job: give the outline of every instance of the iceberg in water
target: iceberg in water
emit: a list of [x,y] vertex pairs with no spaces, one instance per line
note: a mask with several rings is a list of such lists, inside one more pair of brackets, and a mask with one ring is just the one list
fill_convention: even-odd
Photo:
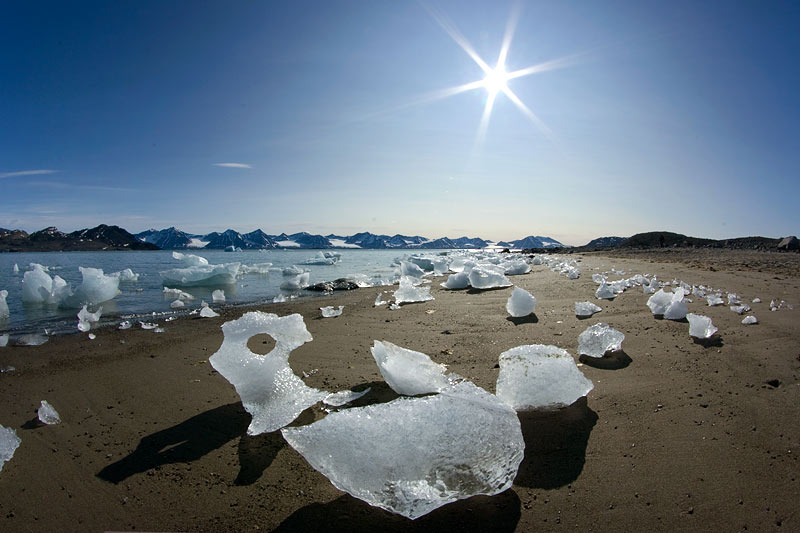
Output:
[[590,327],[580,334],[578,339],[579,349],[579,354],[601,359],[607,352],[614,352],[620,350],[625,337],[623,333],[611,327],[607,324],[601,322]]
[[38,419],[43,423],[48,425],[52,425],[57,424],[61,422],[60,416],[53,406],[46,401],[47,400],[42,400],[39,408],[37,412]]
[[209,265],[208,260],[202,257],[196,255],[190,254],[185,254],[178,252],[172,252],[172,257],[176,260],[181,261],[187,266],[192,267],[205,266]]
[[414,278],[407,276],[402,276],[399,283],[399,287],[394,293],[395,303],[399,304],[406,303],[422,302],[427,301],[434,300],[434,297],[430,293],[430,286],[423,287],[414,285]]
[[397,346],[389,342],[376,340],[371,350],[373,356],[385,381],[397,393],[407,395],[414,395],[438,392],[450,385],[451,381],[446,375],[447,370],[445,365],[433,362],[426,354]]
[[503,268],[493,265],[485,264],[481,264],[473,267],[469,274],[469,281],[471,286],[475,289],[481,290],[508,287],[512,285],[511,281],[505,276]]
[[572,356],[565,350],[552,345],[525,345],[516,347],[502,353],[499,358],[500,368],[496,386],[496,393],[499,398],[517,411],[525,411],[563,407],[570,405],[580,398],[587,395],[593,388],[593,383],[580,372]]
[[9,318],[10,314],[8,306],[6,300],[8,293],[6,290],[0,290],[0,320],[4,319]]
[[283,282],[280,286],[281,289],[286,290],[298,290],[303,289],[309,286],[310,282],[310,272],[304,272],[300,274],[295,276],[290,279]]
[[57,305],[71,293],[70,289],[66,281],[57,275],[52,278],[47,273],[47,268],[39,264],[31,263],[31,270],[24,272],[22,283],[22,302],[30,304],[38,304]]
[[581,317],[589,317],[598,312],[602,311],[602,308],[591,302],[587,301],[583,302],[575,302],[575,312],[576,316]]
[[319,308],[322,314],[322,317],[326,318],[337,317],[341,315],[343,311],[343,306],[339,306],[336,308],[333,306],[327,306]]
[[[271,313],[254,311],[246,313],[237,320],[227,322],[221,325],[224,337],[220,349],[208,359],[214,369],[233,384],[245,408],[253,417],[247,431],[249,436],[274,431],[290,423],[305,409],[324,399],[329,393],[306,386],[292,371],[288,361],[291,351],[312,340],[301,315],[297,314],[281,317]],[[267,334],[277,341],[274,348],[268,355],[261,355],[251,352],[247,345],[248,340],[256,334]]]
[[212,300],[214,303],[218,303],[225,302],[226,300],[225,294],[223,290],[219,289],[217,289],[212,292]]
[[240,268],[239,262],[210,265],[206,259],[195,255],[173,252],[173,258],[184,262],[185,267],[172,269],[160,272],[164,285],[184,287],[205,286],[221,286],[234,284]]
[[412,519],[422,516],[447,503],[480,494],[495,495],[511,487],[524,454],[525,445],[516,412],[494,396],[467,381],[450,387],[439,394],[417,398],[399,398],[391,402],[337,411],[310,425],[283,429],[282,433],[287,442],[336,487],[369,504]]
[[79,267],[83,279],[81,284],[72,294],[65,297],[60,303],[61,307],[72,308],[79,308],[85,305],[95,305],[113,299],[120,293],[119,288],[120,277],[113,275],[105,275],[102,269],[95,268]]
[[690,326],[689,332],[691,336],[700,339],[707,339],[714,335],[718,330],[713,324],[710,318],[705,316],[689,313],[686,316]]
[[341,254],[337,252],[324,252],[320,251],[313,257],[301,262],[301,264],[310,265],[333,265],[341,261]]
[[11,428],[7,428],[1,425],[0,426],[0,471],[2,470],[4,463],[10,460],[21,443],[21,439],[17,435],[15,430]]
[[118,277],[121,282],[136,282],[139,278],[139,274],[136,274],[129,268],[124,269],[124,270],[110,274],[112,276]]
[[513,317],[524,317],[533,314],[536,306],[536,298],[527,291],[515,286],[513,291],[506,304],[506,311]]
[[446,281],[440,284],[443,287],[451,290],[464,289],[468,287],[470,282],[469,278],[469,274],[464,272],[459,272],[450,275]]

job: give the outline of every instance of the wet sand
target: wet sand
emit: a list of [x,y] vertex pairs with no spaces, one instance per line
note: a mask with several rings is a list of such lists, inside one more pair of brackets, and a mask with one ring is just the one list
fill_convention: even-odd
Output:
[[[307,384],[332,391],[374,387],[356,406],[391,397],[369,352],[373,340],[385,340],[426,354],[493,393],[500,352],[521,344],[555,344],[576,355],[578,333],[602,320],[626,334],[622,353],[580,368],[596,385],[588,397],[561,411],[522,417],[526,454],[512,489],[493,497],[477,497],[451,504],[413,522],[377,509],[338,491],[275,433],[251,437],[244,434],[250,420],[232,386],[207,363],[222,341],[221,323],[241,316],[245,309],[223,309],[219,319],[186,318],[163,324],[167,332],[99,329],[93,342],[84,334],[61,336],[39,347],[0,348],[0,367],[14,365],[16,371],[0,374],[0,424],[16,429],[23,442],[0,473],[0,527],[3,531],[110,530],[205,531],[405,531],[438,528],[451,531],[610,530],[800,530],[797,502],[800,498],[800,425],[796,424],[800,406],[800,282],[797,254],[715,251],[712,255],[657,251],[616,257],[598,254],[565,255],[580,260],[581,278],[572,281],[542,266],[511,280],[537,297],[535,317],[510,321],[504,307],[511,289],[488,291],[445,291],[434,284],[435,301],[405,305],[397,311],[372,306],[379,289],[361,289],[332,297],[260,307],[278,314],[301,313],[314,340],[293,352],[290,363],[297,374],[310,373]],[[728,305],[710,308],[699,298],[689,305],[690,311],[710,316],[720,332],[714,343],[695,343],[688,334],[688,323],[653,318],[641,288],[630,289],[612,301],[596,301],[591,274],[613,268],[632,274],[657,274],[662,281],[676,279],[738,293],[746,303],[758,296],[763,302],[750,305],[761,323],[746,327]],[[63,422],[54,426],[37,425],[35,409],[44,398],[60,412]],[[585,321],[574,316],[575,301],[595,300],[604,310]],[[342,317],[322,320],[318,307],[333,304],[345,306]],[[294,424],[305,424],[325,415],[318,406],[305,412]],[[265,354],[272,346],[268,338],[253,337],[250,348]],[[769,312],[770,299],[784,300],[796,308]]]

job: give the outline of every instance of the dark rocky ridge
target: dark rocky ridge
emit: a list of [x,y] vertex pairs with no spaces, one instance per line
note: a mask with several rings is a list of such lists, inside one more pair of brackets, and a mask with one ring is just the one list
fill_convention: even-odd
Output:
[[20,230],[0,230],[0,251],[18,252],[45,251],[89,251],[112,250],[158,250],[157,246],[141,241],[125,230],[117,226],[110,226],[102,224],[94,228],[79,230],[68,234],[60,231],[54,227],[49,227],[29,235],[25,232]]

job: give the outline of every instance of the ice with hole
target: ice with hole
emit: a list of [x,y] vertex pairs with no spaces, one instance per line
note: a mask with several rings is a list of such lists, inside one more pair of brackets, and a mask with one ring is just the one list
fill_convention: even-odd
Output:
[[85,304],[77,314],[78,320],[77,329],[82,332],[90,331],[92,323],[97,323],[100,319],[102,315],[102,306],[98,308],[96,312],[92,313],[89,312]]
[[690,324],[689,334],[693,337],[700,339],[707,339],[713,336],[718,330],[713,324],[711,319],[708,317],[691,313],[687,313],[686,318]]
[[621,332],[611,327],[607,323],[600,322],[588,328],[578,336],[579,354],[597,358],[601,358],[607,353],[621,350],[622,345],[625,335]]
[[402,276],[399,283],[399,287],[394,293],[395,303],[399,304],[429,301],[435,299],[430,293],[430,286],[423,287],[421,286],[415,286],[414,278],[410,276]]
[[436,395],[413,398],[401,397],[390,402],[337,411],[310,425],[283,429],[282,433],[287,442],[336,487],[369,504],[412,519],[416,519],[448,503],[476,495],[495,495],[510,488],[523,458],[525,445],[516,412],[495,396],[467,381],[449,386]]
[[0,290],[0,320],[4,319],[9,318],[10,314],[6,299],[9,293],[5,290]]
[[[309,387],[292,371],[288,361],[291,351],[312,340],[301,315],[294,314],[283,317],[270,313],[254,311],[246,313],[239,319],[222,324],[224,338],[221,347],[209,359],[212,366],[234,386],[242,401],[243,405],[253,418],[246,433],[253,435],[275,431],[290,423],[305,409],[324,399],[330,393]],[[269,354],[261,355],[252,352],[247,345],[248,339],[259,334],[267,334],[275,340],[275,346]]]
[[515,286],[511,296],[507,299],[506,308],[507,312],[513,317],[525,317],[534,313],[536,302],[536,298],[527,291]]
[[398,346],[389,342],[376,340],[371,350],[373,356],[385,381],[397,393],[407,395],[425,394],[438,392],[450,385],[457,376],[446,374],[447,370],[445,365],[433,362],[426,354]]
[[215,303],[222,303],[226,301],[226,299],[224,291],[220,289],[217,289],[212,292],[212,301]]
[[345,306],[341,305],[337,308],[333,306],[329,306],[321,307],[320,310],[322,314],[322,317],[327,318],[337,317],[341,315]]
[[758,318],[752,315],[748,315],[742,320],[742,324],[747,325],[757,324],[758,322]]
[[509,287],[513,285],[505,275],[502,267],[489,264],[480,264],[473,267],[469,274],[469,281],[472,288],[480,290]]
[[358,392],[350,390],[341,391],[327,395],[323,400],[324,404],[334,407],[339,407],[355,401],[370,392],[371,387],[369,387],[364,390]]
[[61,421],[60,415],[52,405],[45,400],[42,400],[40,406],[37,411],[37,415],[39,420],[43,423],[49,425],[59,424]]
[[465,272],[458,272],[449,275],[447,280],[439,285],[443,287],[450,290],[454,290],[465,289],[469,286],[470,282],[469,278],[469,274]]
[[0,472],[2,469],[4,464],[12,458],[17,448],[19,447],[21,440],[17,435],[15,430],[11,428],[7,428],[1,425],[0,426]]
[[175,268],[160,272],[164,285],[184,287],[207,286],[221,286],[234,284],[240,269],[240,262],[217,264],[209,264],[207,259],[195,255],[173,252],[173,258],[183,262],[185,266],[181,268]]
[[518,346],[502,353],[499,357],[500,368],[496,386],[496,393],[499,398],[517,411],[529,411],[543,409],[550,409],[568,406],[589,393],[594,387],[592,382],[582,374],[571,355],[565,350],[555,346],[537,344]]
[[583,302],[575,302],[575,313],[577,317],[590,317],[594,314],[603,310],[601,307],[589,301]]

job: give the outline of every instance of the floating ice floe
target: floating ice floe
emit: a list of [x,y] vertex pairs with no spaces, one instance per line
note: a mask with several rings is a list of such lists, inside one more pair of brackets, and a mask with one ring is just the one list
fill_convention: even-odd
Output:
[[57,275],[51,278],[47,271],[47,267],[35,263],[31,263],[31,270],[26,271],[23,276],[22,285],[22,302],[27,303],[53,305],[57,305],[71,293],[70,289],[66,281]]
[[296,265],[292,265],[282,269],[282,274],[285,276],[296,276],[308,271]]
[[[253,418],[246,433],[253,435],[274,431],[290,423],[305,409],[324,399],[330,393],[309,387],[293,373],[288,361],[291,351],[312,340],[301,315],[295,314],[283,317],[268,313],[255,311],[246,313],[237,320],[227,322],[221,325],[224,337],[221,348],[208,359],[212,366],[234,386],[242,401],[243,405]],[[267,334],[276,341],[275,348],[267,355],[254,354],[247,346],[248,339],[257,334]]]
[[110,274],[110,276],[114,276],[118,278],[122,282],[130,283],[138,281],[139,277],[139,274],[134,273],[130,268],[126,268],[121,271]]
[[469,278],[469,274],[464,272],[457,272],[449,275],[447,280],[439,285],[445,288],[452,290],[464,289],[468,287],[470,282]]
[[65,295],[59,303],[61,307],[72,308],[79,308],[85,305],[95,305],[115,298],[120,292],[118,287],[120,281],[119,277],[112,275],[105,275],[102,269],[85,267],[78,267],[83,277],[82,282],[72,294]]
[[283,282],[280,286],[281,289],[286,290],[298,290],[303,289],[309,286],[310,282],[310,272],[304,272],[300,274],[295,276],[290,279]]
[[[371,350],[373,356],[385,381],[397,393],[407,395],[414,395],[438,392],[451,384],[452,379],[445,374],[447,370],[445,365],[433,362],[426,354],[397,346],[389,342],[376,340]],[[452,376],[454,380],[458,376]]]
[[589,327],[580,334],[578,340],[579,349],[578,347],[579,354],[597,358],[601,358],[607,353],[621,350],[622,343],[625,337],[623,333],[611,327],[607,324],[602,322]]
[[15,430],[11,428],[7,428],[1,425],[0,426],[0,471],[1,471],[5,463],[10,460],[21,443],[21,439],[17,435]]
[[731,305],[730,307],[731,311],[733,311],[740,315],[745,314],[743,313],[748,312],[752,309],[751,308],[748,304],[742,304],[738,305]]
[[10,314],[8,306],[6,300],[8,293],[6,290],[0,290],[0,320],[4,319],[9,318]]
[[221,303],[226,301],[226,299],[224,291],[220,289],[217,289],[212,292],[212,301],[215,303]]
[[77,314],[78,322],[77,329],[82,332],[90,331],[92,323],[98,323],[102,315],[102,307],[99,307],[95,313],[89,313],[85,304]]
[[49,425],[59,424],[61,420],[60,416],[53,406],[46,401],[47,400],[42,400],[40,406],[37,411],[37,415],[39,420],[43,423]]
[[185,307],[185,303],[179,299],[172,302],[171,301],[170,308],[173,309],[181,309]]
[[758,318],[752,315],[748,315],[750,316],[746,316],[742,321],[742,324],[748,325],[757,324],[758,322]]
[[516,412],[494,396],[467,381],[449,387],[438,394],[419,398],[399,398],[391,402],[337,411],[310,425],[283,429],[282,433],[287,442],[338,488],[367,503],[412,519],[422,516],[447,503],[477,495],[495,495],[511,487],[524,454],[524,441]]
[[434,300],[434,297],[430,293],[430,286],[423,287],[414,285],[413,277],[408,276],[402,276],[399,283],[399,287],[394,293],[395,303],[399,304],[406,303],[422,302],[427,301]]
[[239,275],[253,274],[268,275],[272,270],[272,262],[265,262],[249,265],[240,265]]
[[580,398],[587,395],[593,388],[592,382],[581,373],[572,357],[566,350],[550,345],[525,345],[516,347],[502,353],[499,358],[500,368],[496,386],[496,393],[499,398],[517,411],[525,411],[556,408],[570,405]]
[[364,390],[359,392],[348,390],[338,392],[330,394],[323,399],[324,404],[334,407],[339,407],[352,402],[366,395],[372,389],[369,387]]
[[417,278],[423,277],[425,273],[423,269],[418,265],[414,263],[406,261],[400,261],[400,276],[409,276]]
[[205,306],[200,309],[199,316],[202,318],[212,318],[220,316],[219,313],[215,312],[214,310],[207,306]]
[[513,317],[524,317],[534,313],[536,304],[536,298],[527,291],[515,286],[511,296],[507,299],[506,308],[507,312]]
[[324,252],[320,251],[314,256],[300,263],[302,264],[309,265],[332,265],[336,264],[341,261],[341,254],[337,252]]
[[210,265],[206,259],[195,255],[173,252],[173,258],[184,262],[185,267],[172,269],[160,272],[164,285],[173,285],[181,287],[210,286],[221,286],[234,284],[240,268],[239,262]]
[[602,308],[595,304],[586,300],[585,302],[575,302],[575,312],[576,316],[581,317],[590,317],[594,314],[598,312],[602,311]]
[[713,324],[711,319],[708,317],[691,313],[689,313],[685,316],[689,323],[690,327],[689,333],[693,337],[701,339],[707,339],[714,335],[718,330]]
[[480,264],[473,267],[469,274],[469,281],[472,288],[480,290],[509,287],[513,285],[505,275],[503,269],[494,265],[484,264]]
[[15,274],[18,274],[19,272],[19,267],[17,263],[15,263],[12,268],[12,272]]
[[343,311],[344,306],[339,306],[336,308],[333,306],[327,306],[319,308],[322,314],[322,317],[326,318],[337,317],[341,315]]

